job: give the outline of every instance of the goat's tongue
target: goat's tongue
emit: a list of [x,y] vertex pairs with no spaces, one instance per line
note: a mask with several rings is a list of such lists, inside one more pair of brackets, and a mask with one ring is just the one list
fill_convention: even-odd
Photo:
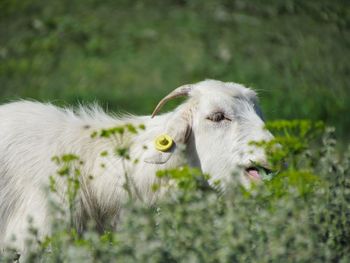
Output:
[[252,179],[256,180],[260,180],[261,178],[261,177],[259,173],[258,169],[254,168],[249,168],[246,170],[248,174],[251,178]]

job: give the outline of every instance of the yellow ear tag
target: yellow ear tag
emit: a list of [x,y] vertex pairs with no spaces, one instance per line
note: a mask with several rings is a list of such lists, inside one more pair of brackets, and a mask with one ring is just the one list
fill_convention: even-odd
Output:
[[160,151],[164,152],[168,150],[172,147],[173,143],[174,143],[172,138],[168,135],[167,134],[163,134],[156,137],[155,142],[155,148]]

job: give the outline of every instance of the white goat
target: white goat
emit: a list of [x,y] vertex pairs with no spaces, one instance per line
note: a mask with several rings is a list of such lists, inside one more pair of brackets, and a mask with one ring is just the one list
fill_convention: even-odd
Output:
[[[124,187],[124,167],[128,172],[128,176],[143,199],[153,203],[158,197],[150,188],[158,180],[155,175],[157,170],[174,168],[187,164],[200,168],[203,172],[212,175],[209,184],[220,179],[223,185],[233,179],[232,172],[238,167],[243,167],[247,170],[237,179],[246,184],[250,180],[259,177],[258,170],[253,167],[253,163],[265,163],[266,159],[262,150],[252,148],[249,141],[267,140],[271,139],[271,134],[263,128],[264,124],[257,103],[256,95],[253,91],[238,84],[207,80],[195,84],[182,86],[174,90],[159,103],[152,116],[133,117],[129,116],[120,118],[108,115],[97,107],[81,109],[76,113],[71,110],[59,108],[52,105],[26,101],[19,101],[0,106],[0,248],[10,243],[11,237],[16,236],[15,245],[22,251],[25,247],[29,216],[33,219],[34,225],[38,227],[40,236],[50,235],[50,217],[47,198],[44,188],[49,184],[49,176],[56,173],[58,166],[50,159],[54,156],[70,153],[78,155],[84,162],[81,173],[81,189],[75,217],[76,227],[81,231],[87,221],[93,219],[102,230],[106,227],[115,227],[121,203],[128,197]],[[101,156],[102,151],[111,150],[115,145],[107,138],[91,138],[91,132],[122,125],[128,123],[136,126],[143,123],[147,128],[127,140],[130,146],[130,155],[140,162],[123,164],[120,158],[112,154]],[[171,112],[154,117],[166,101],[180,96],[189,96],[188,100]],[[160,151],[155,148],[154,141],[157,136],[166,133],[175,141],[169,150]],[[186,145],[186,150],[182,150],[181,144]],[[57,191],[65,191],[63,187]],[[93,174],[93,180],[88,179]]]

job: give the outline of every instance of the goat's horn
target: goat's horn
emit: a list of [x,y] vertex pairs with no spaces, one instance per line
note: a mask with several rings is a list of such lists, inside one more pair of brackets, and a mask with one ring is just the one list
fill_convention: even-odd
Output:
[[170,93],[160,101],[154,110],[152,114],[152,118],[158,113],[165,103],[172,99],[183,96],[188,96],[191,91],[193,87],[193,85],[187,84],[189,85],[184,85],[177,88]]

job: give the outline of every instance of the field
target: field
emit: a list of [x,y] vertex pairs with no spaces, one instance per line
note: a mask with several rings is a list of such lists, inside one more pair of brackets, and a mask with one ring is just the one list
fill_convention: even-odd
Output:
[[350,109],[349,66],[349,4],[345,1],[257,1],[195,1],[178,0],[152,1],[76,1],[4,0],[0,3],[1,15],[0,42],[0,98],[2,102],[20,98],[31,98],[42,101],[49,101],[62,105],[92,102],[96,101],[109,110],[147,115],[166,93],[180,85],[210,78],[242,83],[255,89],[259,92],[263,109],[268,120],[281,119],[304,119],[321,120],[337,128],[337,133],[342,139],[349,140],[350,118],[346,117]]
[[[241,83],[258,91],[261,106],[268,121],[281,120],[306,119],[311,121],[276,122],[274,127],[277,133],[292,126],[295,141],[279,141],[290,151],[283,156],[294,164],[274,180],[249,192],[236,185],[225,197],[211,189],[204,189],[198,182],[199,172],[188,168],[178,171],[168,171],[165,176],[178,180],[180,190],[160,205],[161,209],[125,204],[129,208],[121,231],[100,236],[91,229],[83,238],[69,228],[69,222],[57,222],[53,229],[53,236],[33,249],[27,262],[112,262],[117,259],[121,262],[350,262],[350,194],[350,154],[347,150],[350,140],[350,62],[350,4],[345,0],[290,0],[286,1],[270,0],[210,0],[206,1],[194,0],[101,0],[0,0],[0,104],[21,98],[48,101],[61,106],[98,103],[107,111],[148,115],[163,96],[180,85],[210,79]],[[321,121],[332,128],[313,126],[314,121]],[[173,109],[177,102],[165,106],[165,111]],[[10,255],[10,259],[0,256],[0,261],[9,262],[14,258]],[[311,128],[307,133],[299,132],[305,127]],[[51,244],[52,252],[46,253]],[[33,230],[33,241],[37,234]]]

